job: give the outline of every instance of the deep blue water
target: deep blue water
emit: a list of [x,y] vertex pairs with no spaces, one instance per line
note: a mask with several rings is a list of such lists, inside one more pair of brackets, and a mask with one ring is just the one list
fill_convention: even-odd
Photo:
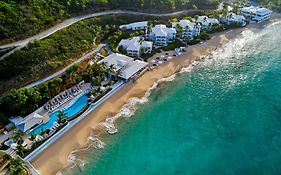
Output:
[[83,171],[73,168],[70,174],[99,175],[130,175],[134,174],[149,175],[157,175],[161,174],[170,175],[234,175],[238,174],[253,175],[274,175],[281,174],[281,25],[277,24],[266,28],[258,32],[245,31],[242,39],[237,39],[221,50],[195,67],[190,73],[184,73],[176,77],[174,81],[163,84],[151,94],[147,103],[140,105],[135,114],[130,118],[120,119],[118,123],[119,131],[117,135],[103,137],[102,140],[108,145],[102,150],[95,150],[91,149],[84,153],[82,158],[87,162]]

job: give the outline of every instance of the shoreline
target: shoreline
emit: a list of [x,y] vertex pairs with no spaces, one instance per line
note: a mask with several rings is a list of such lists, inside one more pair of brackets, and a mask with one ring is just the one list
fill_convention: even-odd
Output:
[[61,169],[65,167],[68,163],[68,158],[71,152],[84,146],[88,142],[88,138],[92,130],[95,130],[100,123],[104,122],[108,116],[114,116],[119,113],[123,106],[128,103],[129,100],[133,98],[137,98],[141,99],[145,94],[153,85],[154,83],[163,78],[166,78],[181,71],[181,69],[190,66],[193,61],[199,61],[200,57],[205,57],[211,52],[222,46],[240,35],[246,28],[239,28],[237,29],[233,29],[231,32],[227,31],[214,34],[210,40],[202,44],[198,44],[187,48],[185,53],[171,60],[155,69],[146,72],[134,82],[128,84],[110,97],[110,98],[93,111],[75,126],[72,128],[60,138],[47,148],[33,160],[31,162],[36,169],[42,174],[56,174]]
[[[155,69],[146,72],[134,82],[128,84],[110,97],[110,98],[93,111],[75,126],[72,128],[43,152],[36,157],[32,162],[32,163],[41,174],[55,174],[67,165],[68,165],[68,158],[71,153],[87,144],[90,133],[98,128],[98,126],[106,120],[108,116],[112,116],[113,119],[127,103],[133,98],[142,99],[155,83],[164,78],[166,78],[179,72],[184,68],[190,66],[194,61],[198,61],[210,54],[210,52],[214,51],[223,46],[231,40],[239,37],[243,31],[253,28],[251,24],[249,27],[235,29],[219,33],[213,34],[211,39],[202,44],[198,44],[193,46],[188,47],[186,52],[162,65]],[[254,29],[259,29],[259,25],[253,26]]]

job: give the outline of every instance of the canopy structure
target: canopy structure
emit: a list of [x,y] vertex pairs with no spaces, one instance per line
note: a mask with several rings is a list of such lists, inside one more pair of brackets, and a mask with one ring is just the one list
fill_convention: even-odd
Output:
[[137,73],[144,69],[147,65],[147,63],[139,60],[135,60],[132,58],[121,54],[115,53],[113,53],[99,62],[100,63],[104,62],[105,63],[109,66],[113,65],[115,67],[116,71],[120,70],[121,71],[121,75],[120,73],[119,77],[127,80],[134,76]]

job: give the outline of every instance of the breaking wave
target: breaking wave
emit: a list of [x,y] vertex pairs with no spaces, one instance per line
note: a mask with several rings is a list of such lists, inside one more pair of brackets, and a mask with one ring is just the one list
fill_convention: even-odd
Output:
[[[251,30],[246,29],[241,33],[242,37],[239,37],[227,43],[223,46],[218,48],[207,55],[199,58],[200,61],[194,61],[187,67],[182,68],[180,71],[166,78],[162,78],[157,81],[146,91],[145,95],[141,98],[134,97],[129,100],[116,115],[107,117],[105,121],[98,124],[103,129],[110,134],[114,134],[118,132],[116,124],[116,120],[123,117],[132,117],[137,109],[138,105],[146,103],[148,100],[148,98],[151,94],[160,84],[173,81],[176,77],[176,75],[191,72],[194,67],[198,65],[204,66],[208,66],[209,63],[215,60],[215,61],[226,60],[230,57],[232,53],[242,49],[246,42],[254,40],[256,36]],[[82,172],[84,167],[87,162],[77,157],[78,153],[87,151],[90,148],[101,149],[105,147],[105,143],[99,140],[99,134],[90,133],[88,140],[88,142],[85,147],[76,150],[71,153],[68,158],[68,165],[63,169],[56,174],[59,175],[63,174],[73,168],[78,167]]]

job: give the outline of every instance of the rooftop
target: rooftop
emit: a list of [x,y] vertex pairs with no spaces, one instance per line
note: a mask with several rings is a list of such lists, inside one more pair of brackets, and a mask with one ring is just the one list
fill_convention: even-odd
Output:
[[266,8],[260,7],[248,6],[250,7],[244,7],[239,10],[253,13],[265,14],[272,13],[272,11]]
[[153,42],[149,41],[143,41],[141,44],[142,47],[152,47],[153,46]]
[[237,14],[230,12],[232,13],[228,13],[227,16],[228,19],[232,19],[238,21],[245,20],[245,17],[241,15],[237,15]]
[[152,33],[153,33],[157,36],[165,36],[165,37],[170,33],[176,33],[176,30],[173,28],[167,28],[166,25],[162,25],[163,24],[159,25],[156,25],[156,26],[152,28]]
[[123,39],[120,41],[119,46],[121,45],[127,49],[130,50],[138,50],[142,47],[152,47],[153,43],[149,41],[141,41],[141,37],[134,37],[130,39]]
[[35,112],[32,113],[26,117],[24,118],[20,117],[12,118],[9,120],[14,123],[18,129],[22,131],[22,132],[26,132],[27,131],[36,125],[43,122],[44,121],[44,117]]
[[202,23],[203,25],[214,24],[219,24],[219,21],[215,18],[210,18],[206,16],[199,16],[198,18],[198,22]]
[[188,21],[190,20],[179,20],[181,21],[172,23],[173,28],[174,27],[178,24],[184,28],[186,28],[188,26],[189,29],[192,30],[193,30],[196,24],[193,22]]
[[139,60],[135,60],[135,62],[133,58],[121,54],[115,53],[112,54],[100,61],[101,62],[99,63],[104,62],[109,65],[113,65],[115,66],[117,70],[121,70],[121,74],[120,77],[126,79],[128,79],[141,70],[145,67],[146,67],[147,63]]
[[137,22],[129,24],[132,28],[135,27],[143,27],[148,26],[148,22],[146,21],[140,21],[142,22]]
[[148,26],[148,22],[146,21],[139,21],[141,22],[136,22],[128,24],[122,25],[118,28],[127,28],[128,29],[142,27],[147,27]]
[[116,53],[114,53],[110,55],[101,60],[99,63],[105,62],[106,64],[110,66],[110,65],[114,65],[117,70],[120,70],[121,69],[126,65],[133,61],[134,59],[130,57],[120,54]]
[[125,70],[123,72],[122,70],[121,77],[125,79],[129,79],[131,77],[136,73],[142,69],[146,66],[147,66],[148,63],[138,60],[136,60],[132,62],[127,65]]

